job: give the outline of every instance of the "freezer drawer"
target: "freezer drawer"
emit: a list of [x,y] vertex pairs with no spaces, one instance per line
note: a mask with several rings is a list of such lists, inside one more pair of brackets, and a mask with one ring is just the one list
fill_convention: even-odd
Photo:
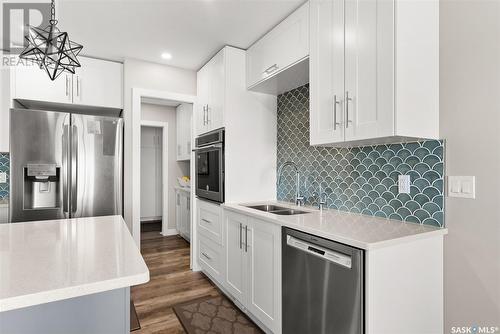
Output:
[[283,228],[282,249],[282,283],[283,334],[296,333],[333,334],[364,334],[364,317],[363,313],[364,301],[364,254],[362,250],[351,247],[287,228]]

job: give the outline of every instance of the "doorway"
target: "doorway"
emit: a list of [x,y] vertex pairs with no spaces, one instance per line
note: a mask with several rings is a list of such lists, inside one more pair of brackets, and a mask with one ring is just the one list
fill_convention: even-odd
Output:
[[168,163],[168,123],[155,121],[141,121],[141,173],[140,177],[141,183],[140,193],[141,201],[140,215],[141,219],[141,230],[152,231],[157,231],[165,235],[176,234],[175,230],[169,230],[168,225],[169,210],[168,201],[168,178],[169,174]]

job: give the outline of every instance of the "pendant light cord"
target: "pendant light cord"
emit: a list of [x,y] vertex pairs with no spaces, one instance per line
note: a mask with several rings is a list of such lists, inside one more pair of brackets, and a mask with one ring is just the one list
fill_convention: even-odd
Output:
[[52,0],[51,3],[51,18],[50,23],[54,25],[57,24],[58,21],[55,18],[55,0]]

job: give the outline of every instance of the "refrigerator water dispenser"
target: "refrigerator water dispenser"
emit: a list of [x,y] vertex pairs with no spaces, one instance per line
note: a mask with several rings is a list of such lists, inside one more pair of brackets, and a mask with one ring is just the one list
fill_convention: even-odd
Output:
[[60,177],[60,168],[55,164],[29,164],[23,168],[24,182],[24,195],[23,202],[24,210],[43,209],[50,209],[59,208],[61,204],[59,187]]

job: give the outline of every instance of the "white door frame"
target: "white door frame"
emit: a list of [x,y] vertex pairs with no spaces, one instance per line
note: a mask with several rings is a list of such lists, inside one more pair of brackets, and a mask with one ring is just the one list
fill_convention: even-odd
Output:
[[162,231],[162,235],[169,235],[176,234],[176,231],[169,231],[168,226],[168,173],[170,172],[168,166],[168,128],[168,122],[151,121],[141,120],[141,127],[147,127],[162,128]]
[[[132,177],[131,188],[131,203],[125,203],[125,205],[130,205],[132,210],[132,235],[136,244],[140,248],[140,179],[141,171],[140,167],[141,135],[141,118],[142,114],[141,107],[142,98],[177,101],[181,103],[189,103],[193,104],[192,137],[192,141],[194,144],[194,139],[196,119],[197,97],[194,95],[183,94],[164,91],[146,89],[134,87],[132,90],[132,108],[131,112],[132,140],[132,160],[131,173]],[[197,263],[197,245],[195,216],[196,206],[194,191],[191,194],[191,245],[190,250],[191,268],[194,270],[199,270]],[[194,175],[194,163],[190,163],[191,175]],[[194,189],[194,176],[191,179],[191,189]],[[191,161],[195,161],[193,152],[191,155]]]

